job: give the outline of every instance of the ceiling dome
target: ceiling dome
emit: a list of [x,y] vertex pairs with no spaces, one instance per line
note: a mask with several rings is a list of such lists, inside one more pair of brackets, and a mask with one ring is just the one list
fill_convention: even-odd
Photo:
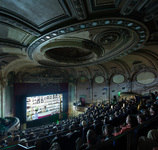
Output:
[[[103,18],[105,19],[100,19],[88,21],[76,24],[50,32],[34,41],[28,48],[27,50],[29,58],[34,60],[40,64],[45,66],[58,67],[66,67],[87,66],[92,65],[118,58],[129,53],[129,52],[134,51],[141,47],[145,42],[149,36],[147,27],[143,24],[137,21],[131,19],[125,18]],[[84,35],[80,34],[84,31]]]

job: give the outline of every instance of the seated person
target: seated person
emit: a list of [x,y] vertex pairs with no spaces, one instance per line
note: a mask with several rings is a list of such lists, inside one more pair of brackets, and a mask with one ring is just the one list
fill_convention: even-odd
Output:
[[47,112],[48,112],[48,110],[46,106],[44,106],[44,110],[42,111]]
[[[36,138],[34,132],[31,132],[28,136],[29,137],[25,139],[28,141],[35,140]],[[29,146],[34,146],[36,142],[34,141],[30,142],[28,142],[28,146],[31,147]]]
[[151,117],[149,113],[149,111],[146,107],[146,109],[144,109],[143,108],[142,113],[145,117],[145,119],[146,121],[150,119]]
[[135,134],[136,132],[138,137],[143,135],[147,135],[147,132],[150,130],[148,129],[151,127],[144,123],[146,120],[145,116],[142,114],[137,114],[137,117],[138,125],[144,125],[140,128],[138,128],[135,130]]
[[48,149],[51,150],[61,150],[61,147],[59,143],[57,142],[53,142],[50,148]]
[[[87,143],[85,143],[78,148],[79,150],[83,150],[87,148],[89,148],[97,143],[97,134],[91,129],[90,128],[87,132],[86,137]],[[82,143],[82,142],[81,141],[81,143]]]
[[72,135],[73,131],[73,126],[71,124],[69,127],[69,133],[66,134],[66,135],[68,138]]
[[38,119],[38,110],[35,109],[34,118],[34,119]]
[[0,148],[3,148],[8,146],[7,141],[3,139],[0,141]]
[[147,135],[147,137],[143,136],[140,137],[138,141],[138,145],[137,150],[151,150],[155,147],[158,147],[158,131],[156,130],[150,130]]
[[87,123],[84,119],[81,123],[82,127],[81,130],[82,138],[85,143],[86,140],[86,134],[88,129],[87,124]]
[[112,125],[108,124],[102,126],[103,137],[101,141],[103,142],[104,141],[108,140],[113,137],[113,129],[114,129]]
[[87,132],[86,139],[87,137],[87,147],[90,147],[96,144],[97,142],[97,136],[95,132],[92,130],[90,128]]
[[127,131],[133,127],[134,127],[138,125],[137,120],[134,116],[128,115],[126,118],[126,125],[125,126],[121,126],[120,125],[121,129],[117,134],[116,132],[114,136],[120,135],[121,134],[126,131]]
[[137,118],[138,124],[143,124],[146,120],[144,115],[142,114],[137,114]]
[[149,113],[151,117],[152,117],[156,116],[157,112],[156,113],[156,108],[154,107],[150,107],[149,109]]

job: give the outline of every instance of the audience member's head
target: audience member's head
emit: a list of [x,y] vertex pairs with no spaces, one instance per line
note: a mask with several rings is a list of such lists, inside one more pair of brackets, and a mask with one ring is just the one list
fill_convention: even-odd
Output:
[[158,142],[158,131],[153,129],[149,131],[147,135],[147,138],[152,140],[156,142]]
[[91,146],[96,144],[97,142],[97,136],[95,132],[91,129],[90,128],[87,132],[86,139],[87,137],[87,142],[88,146]]
[[73,125],[70,125],[69,128],[69,132],[73,132],[74,128]]
[[150,116],[152,116],[156,115],[156,111],[155,107],[150,107],[149,110]]
[[138,123],[136,117],[132,116],[133,115],[128,115],[126,118],[126,124],[132,126],[130,127],[134,127],[138,125]]
[[13,141],[20,141],[20,137],[21,136],[18,135],[14,136]]
[[37,138],[41,138],[45,136],[46,135],[42,132],[38,134],[40,135],[37,136]]
[[86,127],[87,125],[87,123],[84,119],[81,124],[82,124],[83,127]]
[[146,120],[144,115],[142,114],[138,114],[137,117],[138,124],[143,124]]
[[113,136],[113,131],[114,129],[112,125],[108,124],[104,125],[103,124],[102,130],[103,136],[104,136],[108,137]]
[[53,142],[49,150],[61,150],[60,144],[57,142]]

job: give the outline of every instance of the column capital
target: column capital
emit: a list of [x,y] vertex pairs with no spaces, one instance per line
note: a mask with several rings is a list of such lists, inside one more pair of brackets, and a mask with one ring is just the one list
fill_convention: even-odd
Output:
[[2,78],[0,81],[0,86],[2,87],[6,87],[8,84],[8,79],[6,78]]

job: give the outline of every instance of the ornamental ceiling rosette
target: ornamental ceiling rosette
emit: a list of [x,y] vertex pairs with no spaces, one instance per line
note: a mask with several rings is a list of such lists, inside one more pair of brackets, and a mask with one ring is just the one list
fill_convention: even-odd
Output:
[[27,50],[28,55],[31,60],[35,60],[38,63],[42,65],[51,67],[55,68],[60,67],[71,67],[86,66],[93,65],[119,58],[131,52],[136,50],[145,44],[148,38],[149,34],[147,27],[145,25],[138,21],[126,18],[106,18],[100,19],[95,20],[87,21],[58,29],[48,33],[42,36],[31,43]]

